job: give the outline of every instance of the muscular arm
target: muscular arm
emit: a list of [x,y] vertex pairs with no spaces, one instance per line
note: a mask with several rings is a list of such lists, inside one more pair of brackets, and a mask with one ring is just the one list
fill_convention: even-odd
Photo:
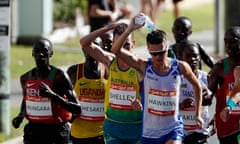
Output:
[[194,93],[195,101],[197,110],[196,108],[196,116],[199,117],[201,116],[201,112],[200,110],[202,102],[202,90],[201,85],[197,78],[192,71],[190,67],[186,62],[180,61],[179,60],[180,68],[181,72],[188,81],[192,84]]
[[82,46],[85,52],[86,52],[91,56],[98,61],[103,63],[108,66],[109,66],[114,57],[115,57],[114,54],[111,53],[103,50],[102,48],[92,42],[96,39],[96,38],[102,35],[110,30],[114,29],[118,24],[111,24],[104,27],[92,32],[84,37],[80,39],[80,43]]
[[[67,74],[63,73],[65,72],[58,71],[54,80],[53,90],[49,89],[49,87],[47,87],[47,85],[42,84],[41,87],[41,92],[47,92],[46,95],[51,98],[58,103],[67,110],[75,114],[80,114],[81,112],[81,108],[79,103],[78,102],[77,97],[70,80]],[[67,100],[63,99],[63,95],[67,97]]]
[[139,28],[143,26],[144,25],[134,24],[133,19],[135,18],[133,18],[129,26],[125,32],[119,36],[117,40],[113,44],[111,51],[118,57],[130,66],[134,68],[138,71],[140,81],[143,77],[144,72],[146,65],[146,60],[143,59],[136,56],[132,53],[129,51],[122,48],[122,47],[125,42],[127,38],[134,30]]

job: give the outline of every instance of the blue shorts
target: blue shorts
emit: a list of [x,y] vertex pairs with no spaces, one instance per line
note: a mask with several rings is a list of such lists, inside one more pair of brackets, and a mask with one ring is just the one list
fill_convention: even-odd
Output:
[[141,139],[141,143],[144,144],[165,144],[167,141],[172,140],[176,140],[183,141],[184,137],[184,131],[183,127],[181,127],[174,129],[174,130],[167,134],[159,138],[148,138],[142,137]]
[[106,119],[105,119],[103,127],[105,143],[108,144],[123,144],[121,143],[130,144],[140,144],[140,142],[142,131],[142,124],[141,122],[137,123],[125,124],[127,123],[120,123],[116,122]]

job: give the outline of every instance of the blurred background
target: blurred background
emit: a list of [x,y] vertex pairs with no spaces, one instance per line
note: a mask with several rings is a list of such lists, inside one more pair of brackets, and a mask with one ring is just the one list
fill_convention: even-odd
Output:
[[[88,23],[87,10],[88,0],[0,0],[0,76],[2,83],[0,88],[0,143],[7,140],[23,135],[23,125],[17,130],[12,128],[10,121],[18,113],[22,96],[21,95],[21,89],[19,85],[19,76],[31,68],[35,65],[31,55],[31,49],[32,45],[38,38],[43,37],[49,38],[54,43],[54,55],[51,60],[51,63],[64,69],[72,64],[84,61],[84,57],[79,42],[80,38],[88,34],[90,29]],[[210,54],[217,60],[225,55],[223,44],[223,36],[225,29],[235,25],[240,25],[240,0],[184,0],[179,3],[180,11],[180,15],[189,17],[192,21],[193,29],[192,40],[203,45]],[[156,19],[155,24],[158,28],[162,29],[168,33],[171,42],[174,42],[171,30],[174,19],[172,1],[166,0],[160,7],[160,13]],[[123,5],[127,5],[132,11],[132,16],[141,11],[141,0],[117,0]],[[145,45],[145,36],[149,31],[143,29],[135,32],[135,38],[137,41],[137,49]],[[7,24],[7,34],[3,33]],[[210,71],[206,67],[205,71]],[[2,22],[7,20],[7,23]],[[136,53],[142,53],[142,51]]]

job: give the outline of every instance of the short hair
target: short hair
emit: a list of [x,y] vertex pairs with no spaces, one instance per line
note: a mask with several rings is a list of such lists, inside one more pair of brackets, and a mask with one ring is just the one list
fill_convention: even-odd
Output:
[[195,47],[197,50],[199,55],[200,55],[198,45],[195,43],[189,40],[184,40],[182,41],[176,45],[177,47],[177,51],[178,49],[177,54],[181,59],[183,55],[187,50],[189,50],[191,48]]
[[234,26],[229,28],[228,28],[225,33],[225,35],[228,34],[232,35],[234,37],[240,38],[240,26]]
[[163,42],[167,42],[166,43],[168,42],[168,38],[166,33],[162,30],[156,29],[158,30],[151,31],[153,32],[148,33],[146,39],[147,43],[154,44],[159,44]]
[[123,33],[125,33],[123,32],[127,29],[128,25],[126,24],[120,24],[122,25],[118,25],[114,30],[113,33],[114,37],[116,35],[121,35]]
[[[113,31],[113,36],[118,35],[120,35],[124,33],[128,27],[129,25],[126,23],[122,23],[122,24],[117,26]],[[131,33],[130,35],[133,40],[134,38],[134,33]]]
[[35,42],[33,46],[32,53],[32,57],[34,54],[34,52],[33,52],[36,47],[48,47],[49,54],[50,58],[53,54],[53,47],[52,43],[49,39],[45,38],[41,38]]
[[176,44],[176,55],[178,59],[182,60],[183,54],[186,52],[190,49],[194,47],[194,49],[195,47],[197,51],[199,56],[200,56],[200,53],[198,44],[193,42],[189,40],[184,40],[180,42],[181,43]]
[[184,23],[184,25],[187,21],[189,24],[187,25],[189,29],[192,29],[192,23],[191,19],[185,16],[181,16],[177,18],[176,18],[173,25],[174,26],[178,23]]
[[49,39],[45,38],[40,38],[39,40],[35,42],[33,47],[39,46],[43,47],[47,46],[49,49],[49,50],[53,51],[53,47],[52,43]]

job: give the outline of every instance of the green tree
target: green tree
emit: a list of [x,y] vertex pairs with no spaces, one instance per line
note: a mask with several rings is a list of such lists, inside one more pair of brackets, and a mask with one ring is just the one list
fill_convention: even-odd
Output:
[[54,7],[53,9],[54,21],[72,22],[75,20],[76,12],[76,8],[79,7],[81,8],[83,15],[86,15],[87,4],[87,0],[54,0]]

